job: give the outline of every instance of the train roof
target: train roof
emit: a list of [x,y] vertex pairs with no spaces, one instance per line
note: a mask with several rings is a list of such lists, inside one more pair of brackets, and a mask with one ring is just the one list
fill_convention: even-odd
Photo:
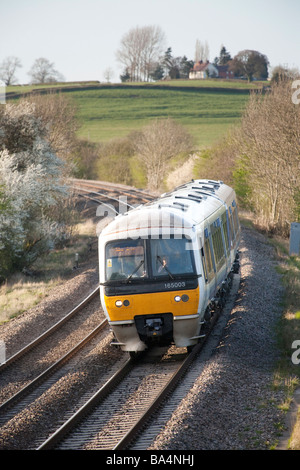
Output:
[[160,198],[152,203],[159,207],[172,207],[173,211],[176,208],[186,213],[186,215],[198,223],[211,215],[222,206],[228,204],[234,193],[233,189],[228,186],[221,181],[207,180],[200,179],[202,180],[193,180],[176,188],[174,191],[162,194]]
[[122,226],[128,227],[147,228],[147,224],[151,217],[152,223],[152,227],[156,225],[168,227],[170,223],[175,227],[183,226],[186,228],[191,228],[196,224],[200,223],[209,217],[224,205],[230,206],[235,197],[234,190],[221,181],[202,179],[200,180],[193,180],[176,188],[172,192],[165,193],[153,201],[137,207],[129,211],[125,214],[117,216],[102,232],[103,235],[111,235],[122,232]]

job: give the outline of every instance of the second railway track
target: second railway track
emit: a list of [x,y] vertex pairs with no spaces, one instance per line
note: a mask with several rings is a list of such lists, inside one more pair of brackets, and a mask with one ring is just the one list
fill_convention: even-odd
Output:
[[80,196],[95,203],[102,204],[108,204],[115,207],[116,214],[117,212],[118,214],[120,203],[125,211],[135,205],[143,204],[152,201],[155,197],[155,195],[142,190],[123,185],[98,181],[88,180],[71,179],[70,184],[75,192]]

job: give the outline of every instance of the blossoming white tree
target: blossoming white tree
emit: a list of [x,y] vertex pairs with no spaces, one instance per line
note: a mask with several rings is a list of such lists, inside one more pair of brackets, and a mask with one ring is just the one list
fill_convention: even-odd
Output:
[[53,151],[45,138],[46,132],[41,120],[34,114],[34,105],[26,102],[21,102],[17,104],[7,104],[0,114],[0,281],[13,269],[19,269],[31,263],[40,254],[51,247],[55,242],[58,235],[62,236],[63,231],[58,229],[58,223],[50,217],[50,209],[63,197],[68,196],[68,190],[62,178],[62,171],[63,163]]

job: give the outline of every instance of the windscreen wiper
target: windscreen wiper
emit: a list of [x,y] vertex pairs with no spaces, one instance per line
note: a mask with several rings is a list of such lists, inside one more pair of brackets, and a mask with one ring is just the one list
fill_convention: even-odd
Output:
[[164,263],[163,265],[163,262],[160,256],[158,255],[157,254],[157,258],[163,267],[167,272],[172,280],[174,279],[174,277],[170,271]]
[[126,282],[127,283],[132,277],[140,268],[143,265],[144,261],[145,260],[141,260],[139,264],[129,276],[127,277]]

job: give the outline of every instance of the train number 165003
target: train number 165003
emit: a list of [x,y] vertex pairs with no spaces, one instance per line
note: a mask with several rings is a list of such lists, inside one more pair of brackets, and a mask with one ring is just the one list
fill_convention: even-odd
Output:
[[171,282],[165,283],[165,288],[168,289],[184,288],[186,285],[185,281],[181,281],[177,282]]

